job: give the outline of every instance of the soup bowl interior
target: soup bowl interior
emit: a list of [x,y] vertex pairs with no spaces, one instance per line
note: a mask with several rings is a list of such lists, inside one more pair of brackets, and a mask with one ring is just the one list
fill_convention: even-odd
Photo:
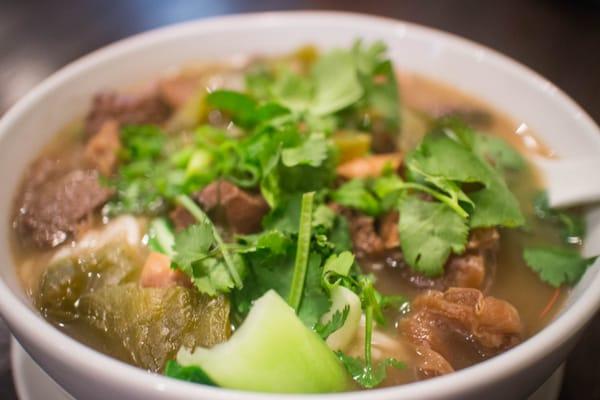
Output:
[[[517,126],[525,123],[560,157],[600,156],[600,132],[592,120],[571,100],[549,82],[522,66],[486,48],[448,34],[402,22],[354,14],[301,12],[256,14],[226,17],[177,25],[139,35],[97,51],[66,67],[38,86],[6,114],[0,123],[0,169],[3,173],[3,191],[0,197],[0,310],[20,343],[47,372],[77,398],[95,399],[116,398],[143,399],[213,399],[266,398],[261,394],[244,393],[189,384],[150,374],[119,362],[90,349],[61,333],[39,316],[19,284],[11,254],[9,238],[13,200],[25,167],[61,127],[86,112],[93,94],[104,89],[118,88],[149,80],[170,68],[192,61],[234,60],[239,56],[257,54],[282,54],[308,42],[322,48],[350,45],[357,37],[367,41],[382,40],[389,46],[389,54],[399,70],[412,71],[446,83],[479,98],[512,117]],[[322,397],[346,399],[406,399],[418,397],[423,399],[516,398],[529,394],[563,361],[586,322],[594,315],[600,300],[600,279],[597,262],[572,291],[562,311],[546,329],[517,347],[497,357],[461,371],[432,380],[368,392],[327,395]],[[600,208],[593,208],[587,213],[588,237],[585,254],[600,254]]]

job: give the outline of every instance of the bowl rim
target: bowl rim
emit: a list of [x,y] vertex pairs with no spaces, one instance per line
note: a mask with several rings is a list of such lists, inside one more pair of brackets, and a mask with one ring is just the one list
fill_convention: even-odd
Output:
[[[53,360],[59,360],[75,369],[85,369],[102,381],[140,393],[165,392],[165,397],[188,398],[194,395],[217,400],[229,400],[238,399],[255,400],[269,398],[285,399],[318,398],[337,400],[352,400],[412,398],[435,398],[455,395],[474,390],[511,375],[515,369],[525,368],[539,362],[552,351],[565,343],[591,319],[600,305],[600,291],[593,289],[600,286],[600,272],[596,272],[588,287],[570,307],[569,312],[563,313],[542,330],[513,349],[468,368],[435,379],[368,391],[331,394],[271,394],[216,388],[175,380],[131,366],[90,348],[56,329],[28,306],[0,278],[0,312],[10,325],[20,332],[24,332],[50,355]],[[417,24],[380,16],[338,11],[275,11],[218,16],[174,24],[136,34],[98,49],[66,65],[40,83],[8,110],[0,120],[0,139],[10,134],[11,126],[29,112],[38,99],[70,79],[101,61],[184,33],[239,23],[282,24],[289,18],[310,20],[324,17],[351,20],[357,23],[386,25],[390,29],[408,29],[430,40],[442,40],[445,44],[472,52],[485,52],[488,62],[515,76],[524,76],[533,85],[550,88],[565,111],[578,115],[580,124],[586,127],[583,131],[600,139],[600,129],[588,114],[559,88],[526,66],[492,49],[456,35]]]

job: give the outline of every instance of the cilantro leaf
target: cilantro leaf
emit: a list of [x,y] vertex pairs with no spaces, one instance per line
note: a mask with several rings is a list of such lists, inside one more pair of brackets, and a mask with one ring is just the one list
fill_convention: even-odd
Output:
[[498,136],[479,134],[474,135],[473,151],[492,165],[503,170],[520,170],[526,167],[526,162],[522,155],[505,141],[504,139]]
[[[269,290],[273,289],[283,298],[287,298],[289,294],[293,275],[296,252],[295,247],[292,242],[285,253],[275,254],[269,249],[259,249],[241,254],[245,261],[247,272],[243,289],[232,292],[232,302],[236,321],[241,321],[249,311],[253,301],[260,297]],[[308,259],[307,267],[304,285],[304,294],[299,307],[298,316],[309,327],[314,326],[323,314],[329,310],[330,304],[329,297],[321,285],[322,263],[322,256],[315,252],[311,252]]]
[[334,201],[339,204],[351,208],[356,209],[366,214],[373,216],[379,215],[381,212],[380,202],[371,191],[368,187],[367,181],[363,179],[353,179],[341,185],[337,190],[333,192],[331,196]]
[[441,117],[435,124],[434,131],[441,131],[452,139],[457,141],[471,150],[483,160],[495,167],[501,170],[521,170],[526,166],[526,162],[522,155],[501,137],[476,132],[472,129],[462,120],[455,116]]
[[217,90],[208,94],[205,99],[206,102],[209,106],[228,112],[235,122],[244,127],[250,127],[256,122],[255,115],[257,104],[253,98],[241,92],[229,90]]
[[[219,293],[227,293],[235,286],[234,282],[223,259],[217,257],[218,246],[214,237],[212,222],[205,220],[189,227],[175,236],[173,262],[175,267],[190,276],[193,284],[200,292],[213,296]],[[244,268],[243,261],[238,254],[232,256],[232,263],[240,275]]]
[[120,155],[121,160],[127,161],[145,159],[155,159],[161,155],[167,136],[159,127],[152,125],[127,125],[121,128],[120,137],[122,148]]
[[386,296],[381,295],[374,287],[372,278],[368,276],[359,275],[355,278],[351,278],[344,280],[344,285],[351,284],[351,290],[358,294],[361,300],[361,304],[365,315],[365,324],[364,359],[350,357],[338,351],[338,356],[354,380],[362,386],[366,388],[372,388],[380,384],[386,378],[386,368],[390,366],[401,369],[405,368],[405,364],[393,358],[387,358],[375,364],[372,359],[372,341],[373,325],[375,321],[381,324],[386,323],[382,312],[383,308],[393,303],[393,299],[386,299]]
[[578,214],[574,212],[566,210],[559,210],[550,208],[547,193],[546,191],[541,191],[534,197],[534,211],[536,216],[541,219],[559,225],[560,233],[562,240],[567,244],[581,244],[585,235],[586,228],[584,219]]
[[286,198],[285,201],[281,201],[279,205],[271,210],[263,219],[262,224],[265,229],[278,230],[286,234],[298,232],[299,226],[301,202],[301,194],[296,194]]
[[292,239],[279,230],[273,229],[264,231],[260,234],[240,236],[239,240],[249,246],[248,248],[240,250],[241,253],[255,252],[259,249],[267,250],[276,255],[284,254],[292,243]]
[[341,279],[348,276],[354,263],[354,255],[349,251],[344,251],[341,253],[336,255],[336,254],[331,255],[327,260],[323,268],[323,286],[330,290],[335,286],[341,283]]
[[341,49],[334,49],[320,57],[314,65],[311,74],[315,82],[315,94],[310,110],[314,115],[324,115],[333,113],[351,105],[360,99],[364,92],[358,78],[353,55],[349,51]]
[[459,216],[445,204],[425,201],[414,195],[409,195],[401,201],[399,211],[401,216],[399,226],[400,241],[402,250],[407,261],[415,270],[427,276],[433,277],[442,274],[444,265],[451,252],[458,254],[464,251],[469,229],[466,221]]
[[529,247],[524,249],[523,256],[528,266],[537,273],[543,281],[554,287],[559,287],[564,284],[572,285],[577,283],[588,267],[594,263],[597,257],[583,258],[577,250],[552,247]]
[[324,340],[325,340],[333,333],[341,328],[344,324],[348,316],[350,308],[347,304],[341,311],[339,310],[335,311],[331,318],[327,323],[323,324],[319,321],[314,327],[315,332]]
[[314,133],[307,140],[297,147],[283,149],[281,155],[282,164],[288,167],[294,167],[298,165],[306,165],[319,168],[328,157],[329,146],[323,134]]
[[103,213],[107,215],[116,215],[125,213],[142,214],[157,214],[163,209],[165,193],[170,186],[160,184],[173,174],[169,167],[161,161],[167,137],[161,129],[152,125],[128,125],[121,128],[120,138],[122,146],[119,156],[121,162],[116,176],[109,179],[108,184],[116,189],[116,195],[103,209]]
[[325,231],[330,231],[334,226],[336,222],[336,214],[331,208],[324,204],[320,204],[315,207],[313,214],[312,226],[317,230],[321,229]]
[[165,218],[157,218],[151,221],[148,234],[148,247],[153,251],[165,254],[171,258],[175,257],[173,249],[175,240],[172,229]]
[[[291,306],[295,308],[299,317],[307,326],[312,327],[329,308],[330,300],[321,283],[323,255],[315,249],[310,251],[311,244],[316,248],[318,242],[312,238],[312,228],[314,221],[312,210],[314,193],[309,193],[300,200],[300,204],[278,209],[277,213],[267,224],[272,229],[277,229],[278,234],[268,231],[253,239],[256,246],[241,253],[246,261],[248,272],[244,289],[233,293],[233,303],[238,319],[246,315],[253,300],[257,299],[270,289],[277,291],[283,298],[287,298]],[[273,235],[287,235],[288,239],[282,240]],[[296,245],[288,238],[297,235]],[[262,242],[266,242],[268,246],[258,246]]]
[[198,383],[210,386],[218,386],[206,373],[206,372],[197,366],[184,366],[180,365],[176,360],[170,360],[166,363],[164,371],[164,375],[172,378],[195,383]]
[[400,102],[395,71],[392,62],[385,58],[386,47],[384,43],[379,41],[375,42],[368,47],[363,46],[361,41],[357,40],[352,49],[359,74],[360,80],[365,92],[363,103],[358,107],[370,115],[371,119],[375,119],[379,118],[383,119],[386,129],[396,133],[399,130],[400,122]]
[[214,238],[212,232],[212,224],[208,221],[204,221],[190,226],[183,231],[176,234],[174,245],[175,254],[173,260],[177,265],[189,275],[193,275],[193,269],[192,264],[208,257],[211,249],[215,244]]
[[243,258],[238,254],[231,254],[214,226],[210,220],[188,196],[178,196],[178,202],[188,210],[196,218],[197,222],[181,232],[176,234],[173,247],[173,258],[174,268],[181,270],[190,277],[195,287],[201,292],[214,296],[219,293],[226,293],[235,287],[241,288],[243,286],[241,277],[245,269]]
[[274,82],[271,88],[271,92],[275,101],[294,111],[306,111],[310,106],[312,101],[314,90],[314,83],[308,77],[293,73],[289,69],[285,69],[280,75],[278,79]]
[[415,174],[422,177],[442,190],[453,195],[456,199],[464,201],[466,196],[455,183],[462,183],[480,184],[484,187],[467,194],[474,205],[471,217],[471,227],[485,227],[499,225],[509,227],[519,227],[525,222],[518,201],[508,188],[501,175],[489,165],[459,142],[443,136],[428,135],[416,150],[407,157],[407,167]]
[[337,352],[338,357],[354,380],[364,388],[373,388],[379,385],[387,376],[386,371],[387,367],[393,367],[399,369],[406,369],[406,364],[394,358],[386,358],[373,366],[368,365],[360,358],[349,356],[341,352]]

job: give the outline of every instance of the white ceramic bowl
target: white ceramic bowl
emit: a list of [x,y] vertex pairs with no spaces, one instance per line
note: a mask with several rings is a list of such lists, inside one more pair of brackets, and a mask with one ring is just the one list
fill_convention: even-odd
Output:
[[[381,39],[388,44],[391,56],[398,68],[413,71],[438,79],[473,94],[529,126],[562,157],[600,156],[600,131],[584,111],[552,84],[521,65],[489,49],[451,35],[415,25],[381,18],[341,13],[301,12],[254,14],[224,17],[182,24],[142,34],[99,50],[62,69],[33,90],[6,114],[0,123],[0,168],[4,188],[0,197],[0,310],[14,334],[27,351],[56,381],[77,398],[92,400],[117,399],[172,400],[195,399],[264,399],[270,396],[211,388],[182,382],[151,374],[117,361],[88,348],[58,331],[40,317],[19,285],[11,258],[8,238],[12,200],[25,166],[60,127],[86,111],[93,92],[110,87],[116,88],[152,78],[169,67],[200,59],[211,60],[229,58],[235,54],[283,53],[305,43],[314,43],[322,47],[346,46],[359,37],[369,41]],[[573,291],[562,313],[543,331],[512,350],[470,368],[439,378],[392,388],[344,394],[309,396],[313,399],[504,399],[522,398],[539,386],[564,360],[584,326],[594,314],[600,303],[600,275],[596,262]],[[600,209],[594,209],[588,214],[589,232],[587,253],[600,253]],[[308,398],[308,396],[275,396],[279,398]]]

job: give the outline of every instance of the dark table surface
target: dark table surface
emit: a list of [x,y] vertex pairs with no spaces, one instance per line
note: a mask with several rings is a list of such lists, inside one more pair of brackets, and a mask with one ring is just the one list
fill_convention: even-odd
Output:
[[[67,63],[97,48],[130,35],[160,26],[186,20],[239,12],[299,9],[336,9],[381,15],[418,23],[444,30],[469,38],[500,51],[527,65],[552,81],[578,102],[596,121],[600,123],[600,2],[596,0],[581,1],[517,0],[486,1],[476,0],[365,1],[321,0],[292,1],[280,0],[205,0],[189,1],[167,0],[0,0],[0,114],[37,83]],[[560,399],[600,399],[600,313],[586,330],[580,342],[567,361],[565,378]],[[0,361],[0,399],[16,399],[9,369],[3,368]],[[0,354],[1,361],[7,354]]]

